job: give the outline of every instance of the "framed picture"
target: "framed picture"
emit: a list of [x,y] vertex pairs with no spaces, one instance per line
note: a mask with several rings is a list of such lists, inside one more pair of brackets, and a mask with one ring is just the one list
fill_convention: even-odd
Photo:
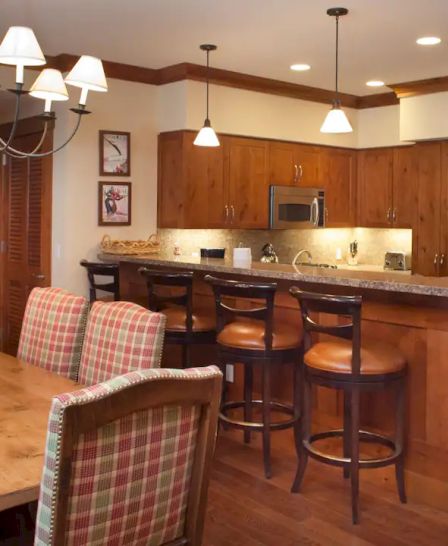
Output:
[[108,131],[99,131],[99,138],[100,175],[115,176],[130,176],[131,172],[130,167],[130,132]]
[[98,225],[103,226],[110,226],[114,225],[119,226],[131,225],[131,182],[122,182],[116,183],[99,181],[98,208]]

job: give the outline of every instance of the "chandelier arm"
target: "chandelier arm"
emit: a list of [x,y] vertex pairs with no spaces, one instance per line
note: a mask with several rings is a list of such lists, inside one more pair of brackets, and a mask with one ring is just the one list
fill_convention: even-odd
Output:
[[32,152],[28,153],[9,147],[6,149],[6,153],[11,156],[11,150],[13,154],[17,154],[16,156],[12,155],[13,158],[18,156],[23,159],[28,158],[40,158],[49,156],[57,152],[66,146],[73,138],[77,132],[79,128],[82,117],[84,112],[79,112],[77,122],[73,131],[66,141],[62,144],[54,149],[47,152],[37,153]]
[[15,136],[18,124],[20,112],[20,104],[21,94],[17,92],[16,97],[16,106],[15,115],[10,134],[6,141],[0,138],[0,142],[1,146],[0,148],[0,152],[5,151],[9,147]]
[[[46,136],[48,132],[48,121],[47,119],[44,123],[44,129],[41,137],[38,144],[36,146],[31,152],[28,153],[32,154],[35,154],[42,146]],[[5,153],[10,157],[21,159],[23,159],[27,157],[28,156],[19,155],[25,153],[18,150],[10,146],[4,153]]]

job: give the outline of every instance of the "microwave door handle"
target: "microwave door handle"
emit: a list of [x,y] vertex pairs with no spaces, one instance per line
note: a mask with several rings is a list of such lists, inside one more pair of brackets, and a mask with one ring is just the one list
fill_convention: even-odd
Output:
[[316,215],[315,226],[318,227],[319,225],[320,216],[319,209],[319,203],[317,198],[315,198],[314,201],[315,205]]
[[311,209],[310,221],[315,227],[318,225],[319,217],[318,201],[316,197],[312,200]]

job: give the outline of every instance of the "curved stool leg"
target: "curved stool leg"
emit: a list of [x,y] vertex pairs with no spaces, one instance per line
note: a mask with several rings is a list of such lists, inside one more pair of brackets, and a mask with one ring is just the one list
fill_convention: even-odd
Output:
[[351,457],[350,471],[351,483],[352,509],[352,520],[355,525],[359,522],[359,424],[360,402],[360,391],[359,386],[356,385],[352,387],[351,396],[351,447],[350,445]]
[[270,369],[270,361],[263,361],[263,388],[262,386],[263,393],[263,433],[262,431],[263,439],[263,454],[265,474],[266,479],[270,479],[272,475],[271,469],[270,450],[270,435],[271,413],[271,408],[270,404],[271,400]]
[[407,498],[405,489],[404,470],[404,431],[405,409],[405,380],[401,379],[397,385],[396,410],[396,438],[395,443],[397,449],[401,449],[401,454],[395,465],[395,470],[398,492],[401,503],[407,503]]
[[[351,430],[351,395],[349,390],[343,390],[344,402],[344,422],[343,427],[344,431],[343,438],[343,454],[344,458],[351,458],[350,442]],[[343,466],[343,477],[347,480],[350,476],[350,465],[348,464]]]
[[302,390],[303,394],[302,407],[301,429],[302,433],[299,438],[296,435],[296,447],[299,459],[297,471],[291,490],[291,492],[295,493],[299,492],[302,483],[308,460],[308,454],[304,447],[303,442],[309,439],[311,430],[311,386],[305,375],[303,378],[303,385]]
[[[244,363],[244,399],[245,403],[244,408],[244,419],[247,423],[252,421],[252,402],[253,380],[253,373],[252,364],[248,363]],[[251,430],[244,430],[244,443],[250,443],[251,439]]]

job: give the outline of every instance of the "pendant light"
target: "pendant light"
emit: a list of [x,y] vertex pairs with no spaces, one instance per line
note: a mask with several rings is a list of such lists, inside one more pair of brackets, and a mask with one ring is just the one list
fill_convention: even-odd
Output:
[[209,118],[209,57],[210,51],[214,51],[217,49],[217,45],[207,44],[203,44],[199,46],[201,50],[206,52],[207,58],[207,68],[206,91],[206,118],[203,126],[197,135],[193,143],[198,146],[209,147],[217,147],[221,145],[214,130],[211,126]]
[[346,15],[348,13],[348,9],[339,7],[337,8],[331,8],[326,11],[328,15],[336,18],[336,46],[335,79],[335,97],[332,108],[328,113],[321,127],[320,131],[323,133],[331,133],[335,134],[340,133],[348,133],[353,131],[350,123],[345,113],[341,108],[341,103],[339,97],[338,80],[339,58],[339,17]]

